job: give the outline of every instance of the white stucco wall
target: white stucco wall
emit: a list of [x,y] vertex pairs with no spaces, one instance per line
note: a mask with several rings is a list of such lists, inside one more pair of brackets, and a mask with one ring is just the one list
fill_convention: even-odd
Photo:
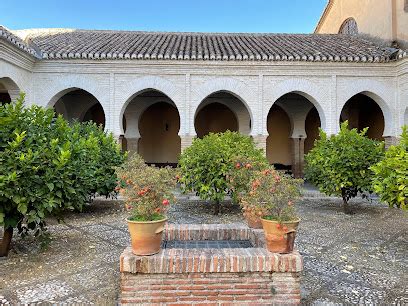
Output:
[[[398,136],[401,125],[407,122],[406,111],[408,104],[408,59],[389,63],[281,62],[252,62],[166,61],[144,60],[48,60],[33,62],[28,59],[23,59],[16,53],[7,57],[0,57],[0,78],[7,77],[14,81],[22,91],[27,92],[27,103],[35,103],[46,106],[51,106],[65,93],[74,89],[83,89],[93,95],[101,104],[105,112],[107,130],[111,131],[117,136],[124,134],[122,123],[123,114],[130,101],[138,94],[148,89],[155,89],[166,95],[177,108],[180,116],[180,125],[179,136],[195,136],[194,119],[196,112],[203,100],[214,92],[223,91],[230,93],[239,99],[250,116],[251,126],[250,135],[254,136],[263,135],[267,136],[267,118],[270,108],[279,98],[288,93],[297,93],[308,99],[318,109],[322,128],[331,135],[339,130],[339,118],[342,108],[349,98],[358,93],[364,93],[371,97],[380,105],[385,117],[385,129],[384,136]],[[297,133],[304,135],[300,124]],[[237,108],[233,111],[240,113],[243,109]]]

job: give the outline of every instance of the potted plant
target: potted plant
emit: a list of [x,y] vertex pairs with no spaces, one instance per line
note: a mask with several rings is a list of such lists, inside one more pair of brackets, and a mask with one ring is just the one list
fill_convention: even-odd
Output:
[[268,165],[267,160],[250,157],[243,157],[239,156],[234,158],[232,161],[233,165],[232,169],[227,173],[227,178],[231,192],[231,197],[234,203],[239,203],[243,212],[243,215],[249,227],[257,229],[262,229],[261,217],[263,216],[263,211],[261,207],[250,207],[251,205],[247,202],[243,200],[245,195],[251,190],[251,183],[254,179],[255,174],[262,170],[267,169]]
[[295,201],[300,197],[300,187],[303,181],[299,179],[295,179],[288,175],[279,172],[271,168],[257,172],[250,186],[251,190],[243,197],[242,201],[244,210],[252,214],[258,214],[261,218],[266,240],[266,246],[269,251],[277,253],[289,253],[293,251],[295,237],[297,228],[300,221],[296,214],[294,206]]
[[117,170],[120,180],[117,188],[124,197],[126,209],[131,213],[127,220],[131,238],[132,252],[136,255],[152,255],[160,252],[163,231],[167,220],[166,213],[169,206],[175,199],[173,192],[176,182],[173,169],[169,168],[158,168],[146,165],[143,159],[138,154],[134,154],[126,162],[123,167]]

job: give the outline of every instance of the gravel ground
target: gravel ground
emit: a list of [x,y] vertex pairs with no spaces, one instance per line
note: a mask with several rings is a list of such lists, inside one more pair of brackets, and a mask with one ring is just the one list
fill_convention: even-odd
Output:
[[[408,304],[408,214],[379,204],[355,200],[352,204],[357,214],[351,216],[343,215],[339,199],[322,197],[312,189],[307,188],[306,197],[297,207],[302,219],[296,245],[304,257],[304,274],[302,280],[302,302],[306,305],[368,304],[399,305]],[[67,214],[65,224],[57,224],[54,220],[49,220],[49,229],[53,238],[48,250],[42,251],[33,239],[22,239],[15,237],[11,254],[7,259],[0,259],[0,304],[35,303],[54,303],[115,304],[119,289],[119,255],[130,242],[125,221],[126,215],[120,201],[114,201],[98,199],[81,214]],[[222,215],[216,217],[211,214],[212,210],[211,206],[193,197],[180,196],[180,204],[173,205],[169,214],[169,221],[181,223],[243,223],[239,208],[227,204]]]

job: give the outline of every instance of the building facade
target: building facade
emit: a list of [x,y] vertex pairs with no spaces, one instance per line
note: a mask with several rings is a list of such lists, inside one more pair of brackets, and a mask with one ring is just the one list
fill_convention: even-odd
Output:
[[[329,34],[228,34],[206,33],[171,33],[53,29],[12,31],[0,26],[0,99],[5,102],[15,99],[21,91],[26,93],[26,103],[52,107],[69,120],[92,120],[102,124],[118,138],[129,151],[138,152],[150,163],[163,164],[177,163],[179,153],[191,143],[194,137],[201,137],[210,132],[233,130],[252,136],[259,147],[264,148],[269,161],[278,167],[289,168],[297,175],[302,175],[304,153],[312,148],[320,127],[329,134],[338,133],[340,121],[349,120],[351,126],[359,128],[369,127],[368,137],[385,140],[388,144],[394,142],[404,124],[408,124],[408,53],[400,47],[384,45],[359,35]],[[322,29],[326,27],[321,20]]]
[[359,34],[366,35],[374,39],[379,39],[390,45],[397,45],[408,50],[408,0],[330,0],[327,5],[315,30],[315,34],[335,34],[339,33],[350,34]]

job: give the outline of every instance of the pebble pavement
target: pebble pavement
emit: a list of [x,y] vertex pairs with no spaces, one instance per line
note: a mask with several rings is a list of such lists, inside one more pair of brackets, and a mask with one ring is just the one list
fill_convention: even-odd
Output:
[[[302,281],[302,304],[309,305],[376,304],[389,305],[408,305],[408,214],[375,202],[371,203],[360,200],[352,200],[352,206],[357,214],[350,216],[344,215],[340,206],[341,200],[322,196],[311,188],[306,188],[305,197],[298,205],[298,211],[302,220],[296,241],[297,247],[304,256],[304,271]],[[5,259],[0,259],[0,305],[48,303],[112,305],[116,303],[119,290],[119,255],[129,243],[129,237],[125,220],[126,214],[120,201],[98,199],[81,214],[67,214],[63,225],[49,219],[49,229],[53,238],[49,248],[45,251],[40,249],[37,242],[31,238],[22,239],[15,236],[10,256]],[[243,223],[239,208],[226,204],[221,216],[213,217],[211,206],[197,198],[179,195],[179,204],[173,205],[169,213],[169,222],[186,223]]]

